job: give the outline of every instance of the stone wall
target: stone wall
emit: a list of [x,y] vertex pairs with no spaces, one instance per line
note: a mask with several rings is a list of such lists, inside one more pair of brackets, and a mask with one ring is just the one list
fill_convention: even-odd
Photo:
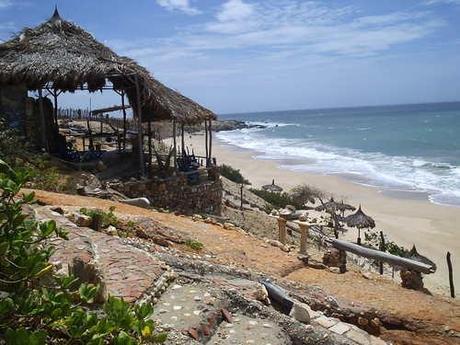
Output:
[[204,179],[198,184],[189,186],[186,175],[181,174],[169,179],[154,179],[142,181],[143,180],[130,181],[111,184],[112,188],[131,198],[138,197],[147,197],[151,202],[154,207],[166,208],[180,211],[188,214],[195,213],[221,214],[222,196],[223,192],[221,179],[217,177],[213,180]]

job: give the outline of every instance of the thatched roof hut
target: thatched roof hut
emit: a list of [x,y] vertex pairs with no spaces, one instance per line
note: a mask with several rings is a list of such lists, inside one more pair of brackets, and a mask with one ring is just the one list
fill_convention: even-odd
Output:
[[[22,84],[26,85],[29,90],[37,90],[50,85],[53,89],[71,92],[85,88],[91,92],[102,90],[109,80],[115,89],[125,91],[136,114],[137,103],[141,104],[142,121],[155,120],[174,119],[181,123],[190,124],[201,122],[216,118],[212,112],[177,92],[167,87],[152,77],[148,71],[129,58],[120,56],[99,42],[91,35],[78,26],[61,18],[56,8],[53,15],[49,20],[34,28],[27,28],[10,40],[0,45],[0,87]],[[139,88],[140,102],[137,101],[136,80]]]
[[355,227],[359,229],[368,228],[374,228],[375,226],[375,222],[372,217],[369,216],[365,214],[362,210],[360,205],[358,209],[355,213],[348,216],[344,218],[344,222],[350,227]]

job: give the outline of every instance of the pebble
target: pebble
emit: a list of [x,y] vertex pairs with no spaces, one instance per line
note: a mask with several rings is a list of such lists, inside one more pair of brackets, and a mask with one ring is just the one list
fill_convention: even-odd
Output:
[[269,323],[264,323],[263,326],[265,328],[272,328],[272,325],[268,324]]
[[253,326],[257,325],[257,321],[252,321],[252,320],[248,322],[249,324]]
[[182,306],[175,305],[177,306],[173,306],[173,310],[177,311],[182,309]]
[[174,285],[170,288],[174,290],[182,288],[182,286],[177,284]]

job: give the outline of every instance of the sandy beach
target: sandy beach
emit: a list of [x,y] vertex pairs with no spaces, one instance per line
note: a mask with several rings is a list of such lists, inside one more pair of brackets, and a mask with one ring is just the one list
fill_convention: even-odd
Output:
[[[457,236],[460,229],[460,208],[433,204],[428,200],[418,195],[413,198],[385,193],[377,188],[357,184],[338,176],[322,175],[291,171],[280,167],[281,161],[256,159],[257,152],[238,148],[221,142],[213,135],[213,155],[217,158],[218,164],[227,164],[241,170],[242,174],[251,181],[255,188],[271,182],[274,177],[277,184],[287,190],[299,184],[308,184],[319,188],[326,192],[355,205],[361,204],[364,211],[376,220],[376,229],[384,231],[390,239],[401,245],[410,248],[414,243],[420,253],[432,259],[437,265],[437,270],[435,274],[426,275],[424,279],[425,284],[431,291],[445,295],[449,293],[448,276],[446,257],[447,250],[451,252],[453,260],[455,286],[460,287],[460,275],[458,269],[460,262],[460,241]],[[204,136],[199,134],[186,137],[186,144],[198,154],[203,154],[204,148]],[[355,235],[352,229],[350,235]]]

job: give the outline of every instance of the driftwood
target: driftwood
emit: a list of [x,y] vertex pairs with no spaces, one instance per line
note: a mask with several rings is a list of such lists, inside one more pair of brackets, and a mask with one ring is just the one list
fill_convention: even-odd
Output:
[[332,239],[330,238],[326,240],[334,247],[341,250],[354,253],[361,256],[372,259],[386,262],[392,265],[405,268],[411,270],[424,273],[434,273],[436,269],[432,266],[413,260],[401,257],[387,253],[372,249],[367,248],[356,244],[350,243],[342,240]]

